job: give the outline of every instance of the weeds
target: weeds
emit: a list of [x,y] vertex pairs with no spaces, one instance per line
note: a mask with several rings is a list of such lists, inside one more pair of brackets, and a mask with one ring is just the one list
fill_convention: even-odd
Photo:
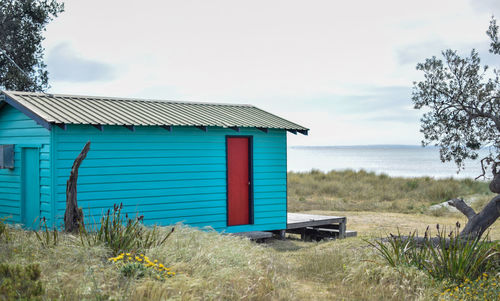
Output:
[[123,207],[123,204],[118,205],[114,204],[112,213],[108,208],[107,213],[102,216],[99,225],[94,224],[92,231],[87,231],[85,228],[81,227],[79,232],[82,245],[92,246],[101,243],[103,243],[111,249],[113,255],[117,255],[121,252],[138,252],[153,247],[163,245],[174,230],[174,228],[163,237],[161,235],[157,225],[150,230],[142,225],[143,216],[139,216],[133,219],[129,218],[127,214],[123,216],[121,211]]
[[0,240],[10,241],[9,230],[8,225],[4,222],[9,218],[7,217],[3,217],[1,218],[0,219]]
[[57,229],[53,229],[52,231],[49,231],[46,221],[45,217],[44,216],[41,220],[42,235],[41,235],[36,231],[34,231],[35,234],[37,238],[43,247],[48,248],[46,247],[56,246],[58,241],[58,233]]

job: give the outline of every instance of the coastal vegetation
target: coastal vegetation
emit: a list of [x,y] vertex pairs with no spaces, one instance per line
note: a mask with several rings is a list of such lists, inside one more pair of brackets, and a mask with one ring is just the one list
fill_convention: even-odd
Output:
[[[423,234],[428,225],[433,230],[438,222],[442,228],[453,229],[457,220],[463,222],[463,216],[458,213],[444,213],[437,217],[427,210],[409,210],[405,207],[393,206],[388,213],[382,207],[370,212],[363,211],[364,203],[378,203],[377,197],[363,201],[360,191],[374,190],[376,186],[390,185],[393,181],[406,190],[392,192],[395,204],[410,202],[397,198],[408,194],[408,183],[418,183],[413,194],[423,207],[441,201],[448,196],[438,187],[456,187],[464,197],[473,196],[488,199],[486,183],[463,180],[422,178],[410,179],[394,178],[363,172],[348,171],[324,173],[314,171],[300,174],[289,173],[290,207],[305,202],[318,205],[313,213],[347,216],[349,229],[357,230],[359,237],[342,240],[315,242],[304,242],[292,235],[286,240],[273,240],[259,245],[244,238],[221,234],[209,229],[195,229],[178,224],[172,233],[172,227],[145,228],[139,230],[140,224],[133,225],[135,244],[131,245],[135,251],[129,252],[115,246],[112,237],[133,238],[125,235],[127,222],[122,229],[113,221],[124,217],[119,216],[119,205],[102,219],[111,225],[101,239],[89,244],[85,239],[90,233],[59,233],[54,236],[51,229],[42,229],[37,232],[23,230],[16,226],[0,223],[0,262],[4,272],[0,274],[0,295],[29,299],[102,300],[226,299],[291,300],[313,299],[318,300],[399,300],[403,299],[426,300],[452,300],[457,296],[467,300],[468,293],[483,301],[499,294],[500,284],[498,258],[479,268],[462,280],[446,276],[443,270],[425,269],[401,260],[391,265],[372,245],[390,233],[418,230]],[[345,191],[340,190],[310,194],[311,189],[320,191],[323,184],[320,177],[348,185]],[[323,199],[347,199],[348,211],[335,211]],[[500,239],[500,230],[494,224],[487,238]],[[497,243],[490,243],[486,252],[498,252],[500,248]],[[143,243],[148,236],[154,230],[154,243]],[[19,287],[17,279],[22,279],[26,289]],[[426,203],[425,198],[435,195],[431,202]],[[316,182],[321,184],[315,188],[307,186]],[[357,189],[348,188],[358,182]],[[300,197],[307,197],[307,201],[299,201]],[[353,192],[350,196],[347,189]]]
[[382,174],[377,174],[373,172],[347,170],[324,172],[316,170],[309,172],[288,172],[288,200],[289,210],[297,212],[309,210],[352,211],[371,211],[409,213],[423,213],[437,215],[443,215],[451,213],[446,205],[431,207],[457,197],[470,201],[475,209],[480,209],[494,194],[489,191],[487,182],[475,181],[471,179],[434,179],[429,177],[409,178],[395,178]]

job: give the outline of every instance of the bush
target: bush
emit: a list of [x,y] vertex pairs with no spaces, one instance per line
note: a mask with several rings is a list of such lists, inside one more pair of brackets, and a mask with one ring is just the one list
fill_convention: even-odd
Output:
[[92,246],[101,243],[106,244],[112,251],[113,255],[125,252],[137,252],[154,247],[162,245],[174,230],[174,228],[164,236],[162,236],[157,225],[150,229],[142,225],[143,216],[139,216],[134,219],[129,218],[128,215],[123,216],[121,212],[123,205],[118,205],[114,204],[112,213],[109,209],[101,218],[100,225],[94,224],[92,231],[87,231],[83,226],[80,230],[80,238],[83,246],[87,245]]
[[425,271],[432,277],[439,280],[449,279],[453,281],[462,282],[468,279],[475,279],[479,277],[484,273],[495,270],[499,254],[497,250],[498,244],[487,242],[487,234],[483,239],[479,238],[472,240],[464,240],[458,236],[458,228],[447,235],[445,230],[440,230],[438,225],[438,236],[434,239],[428,239],[427,231],[423,242],[418,242],[415,236],[415,232],[407,237],[399,235],[389,237],[386,242],[379,240],[368,243],[374,247],[385,261],[391,266],[413,266]]
[[42,298],[40,296],[44,293],[42,284],[40,280],[40,268],[38,264],[29,264],[25,266],[2,264],[0,266],[0,299],[5,300],[12,300],[16,299],[27,300],[37,300]]

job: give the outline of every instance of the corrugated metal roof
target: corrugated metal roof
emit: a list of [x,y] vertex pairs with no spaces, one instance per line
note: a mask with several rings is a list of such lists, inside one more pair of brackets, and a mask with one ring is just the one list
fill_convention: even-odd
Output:
[[237,128],[252,127],[274,129],[282,129],[307,134],[308,129],[304,127],[250,105],[185,102],[142,99],[87,96],[85,96],[9,91],[2,91],[6,97],[5,101],[20,109],[24,109],[26,114],[33,118],[38,118],[50,125],[77,124],[137,126],[166,126],[233,127]]

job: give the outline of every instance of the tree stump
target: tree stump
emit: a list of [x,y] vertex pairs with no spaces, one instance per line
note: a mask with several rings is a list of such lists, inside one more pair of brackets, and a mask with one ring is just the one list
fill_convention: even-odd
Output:
[[88,141],[74,162],[71,171],[70,176],[67,182],[66,193],[66,209],[64,217],[65,231],[68,232],[74,233],[79,231],[80,227],[85,227],[84,222],[83,210],[80,208],[78,208],[77,199],[77,188],[78,170],[83,160],[85,159],[90,148],[90,141]]

